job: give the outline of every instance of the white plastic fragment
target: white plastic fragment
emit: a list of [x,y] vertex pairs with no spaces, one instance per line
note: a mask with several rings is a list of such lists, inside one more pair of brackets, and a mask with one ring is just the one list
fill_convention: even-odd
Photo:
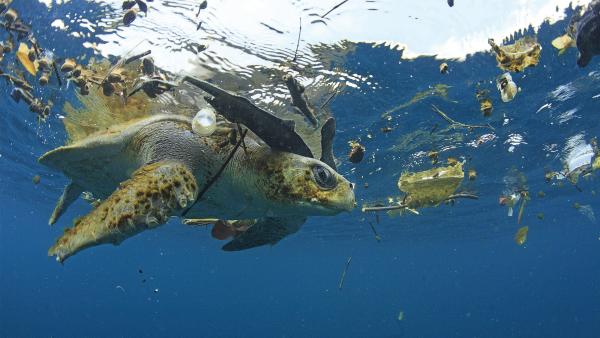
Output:
[[497,80],[497,87],[501,94],[501,98],[503,102],[508,102],[512,101],[517,94],[519,90],[515,83],[512,79],[511,75],[507,72],[500,76]]

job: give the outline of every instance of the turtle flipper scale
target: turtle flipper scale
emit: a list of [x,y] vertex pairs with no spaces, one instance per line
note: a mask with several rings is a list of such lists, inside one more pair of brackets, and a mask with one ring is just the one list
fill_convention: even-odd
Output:
[[76,253],[86,248],[98,245],[111,243],[117,246],[124,240],[145,230],[154,228],[165,223],[169,216],[175,215],[183,210],[197,198],[198,188],[195,178],[186,165],[168,160],[147,165],[137,170],[130,179],[122,183],[118,189],[90,213],[76,221],[73,227],[65,230],[65,232],[48,251],[48,256],[56,256],[57,261],[62,262]]

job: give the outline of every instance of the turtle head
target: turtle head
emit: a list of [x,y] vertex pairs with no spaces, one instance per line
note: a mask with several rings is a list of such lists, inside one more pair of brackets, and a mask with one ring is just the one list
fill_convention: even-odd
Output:
[[310,216],[325,215],[334,215],[344,211],[350,211],[355,207],[354,184],[347,180],[328,165],[318,160],[286,152],[274,152],[258,163],[262,178],[259,183],[259,189],[263,190],[266,197],[277,205],[275,212],[283,214],[293,214]]

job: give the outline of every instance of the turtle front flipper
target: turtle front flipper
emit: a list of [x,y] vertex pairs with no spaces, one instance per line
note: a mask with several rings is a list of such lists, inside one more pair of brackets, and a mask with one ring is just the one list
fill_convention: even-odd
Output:
[[130,179],[122,183],[118,189],[90,213],[76,221],[73,227],[65,230],[65,232],[48,251],[49,256],[56,256],[57,261],[62,262],[76,253],[86,248],[107,243],[118,245],[124,240],[145,230],[154,228],[165,223],[169,216],[176,215],[182,211],[196,199],[198,192],[198,187],[195,179],[189,168],[180,162],[164,161],[147,165],[137,170]]
[[76,183],[70,182],[64,189],[62,194],[58,201],[52,214],[49,220],[49,225],[53,225],[58,219],[76,199],[80,196],[84,189]]
[[285,237],[298,231],[302,224],[306,221],[306,217],[290,218],[282,218],[266,217],[260,219],[247,230],[233,239],[221,248],[225,251],[239,251],[269,244],[274,245]]

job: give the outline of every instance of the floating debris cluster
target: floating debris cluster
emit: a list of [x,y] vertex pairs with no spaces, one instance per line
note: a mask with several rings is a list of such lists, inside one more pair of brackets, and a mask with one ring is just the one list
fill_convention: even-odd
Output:
[[514,44],[498,46],[493,39],[489,39],[488,42],[496,54],[496,59],[498,62],[498,67],[504,71],[521,72],[527,67],[536,66],[539,62],[542,48],[535,37],[528,36],[517,40]]
[[[245,137],[249,130],[272,148],[309,157],[314,154],[295,131],[293,121],[284,121],[257,107],[246,98],[232,94],[207,82],[189,77],[179,78],[161,70],[155,64],[150,50],[131,55],[133,51],[114,62],[106,60],[84,60],[74,57],[57,55],[37,42],[30,27],[10,5],[10,1],[2,1],[0,6],[2,34],[0,46],[0,75],[11,88],[11,97],[16,103],[23,102],[42,120],[50,115],[53,104],[33,95],[43,88],[69,90],[62,83],[72,84],[80,98],[89,95],[119,100],[123,108],[141,96],[148,101],[174,90],[184,82],[190,83],[213,97],[206,98],[207,106],[200,108],[190,121],[193,134],[203,137],[227,135],[215,148],[231,148],[232,152],[203,190],[199,192],[199,197],[217,180],[239,147],[248,156]],[[427,147],[421,156],[433,166],[425,170],[401,173],[397,183],[401,196],[387,198],[387,203],[366,203],[361,211],[375,213],[379,225],[379,212],[386,212],[390,215],[409,213],[419,215],[421,209],[454,204],[457,199],[478,199],[477,195],[464,188],[476,184],[479,179],[477,171],[461,159],[448,158],[447,163],[440,165],[440,154],[445,150],[435,144]],[[485,119],[491,117],[494,110],[493,94],[500,96],[502,103],[521,100],[520,89],[510,73],[519,73],[540,63],[542,48],[536,36],[525,36],[511,43],[497,44],[492,38],[488,41],[501,73],[494,79],[498,94],[493,90],[494,78],[479,82],[475,94],[478,105],[473,101],[473,112],[479,110]],[[431,111],[435,113],[440,124],[447,124],[447,129],[464,131],[489,130],[491,134],[495,129],[490,123],[472,124],[463,123],[465,116],[442,105],[458,103],[449,98],[450,85],[438,83],[416,93],[411,99],[384,112],[385,125],[378,130],[387,134],[400,129],[391,122],[394,113],[431,98],[444,102],[431,105]],[[565,33],[551,42],[561,55],[569,48],[577,47],[580,53],[577,64],[584,68],[595,55],[600,55],[599,1],[594,1],[586,10],[574,16]],[[276,81],[285,83],[291,98],[290,106],[298,114],[304,117],[312,128],[321,132],[321,160],[335,171],[336,165],[331,149],[336,122],[311,104],[299,79],[303,74],[290,73],[283,76],[279,74]],[[524,222],[525,208],[532,199],[523,175],[515,170],[507,174],[506,187],[498,199],[498,204],[506,208],[508,216],[513,216],[517,209],[517,226]],[[212,224],[212,237],[222,240],[231,238],[237,240],[261,228],[270,223],[259,220],[186,219],[183,223],[201,225]],[[575,168],[568,166],[559,171],[548,170],[543,179],[550,184],[564,179],[580,190],[577,184],[580,177],[587,177],[600,168],[600,154],[595,139],[589,142],[594,152],[589,162]],[[148,0],[126,0],[122,2],[122,23],[126,26],[132,25],[140,13],[148,14]],[[350,140],[347,161],[357,165],[365,159],[366,147],[357,140]],[[526,244],[529,226],[521,226],[516,233],[513,240],[520,246]],[[452,71],[445,61],[439,67],[440,78],[450,79],[458,66],[454,62]],[[332,175],[323,168],[315,170],[315,180],[326,186]],[[587,206],[575,203],[574,207],[589,218],[595,217]],[[224,133],[218,126],[222,118],[231,124]],[[207,8],[207,1],[200,1],[196,18]],[[350,261],[349,257],[338,286],[341,290]],[[339,3],[321,16],[321,20],[348,1]],[[296,63],[302,23],[300,19],[300,30],[293,60]],[[376,240],[382,240],[374,225],[369,222]],[[197,44],[194,48],[200,53],[209,46]],[[103,201],[90,195],[90,200],[100,206]],[[259,238],[264,242],[273,243],[280,239],[270,239]],[[35,176],[32,183],[40,184],[40,176]],[[546,194],[540,190],[536,197],[543,198]],[[538,213],[536,218],[543,220],[544,214]],[[198,21],[197,29],[201,29],[202,21]],[[437,122],[430,135],[438,128]],[[493,93],[485,87],[491,85]],[[451,8],[454,1],[447,1]],[[399,321],[404,317],[401,311]]]
[[[144,0],[125,0],[122,4],[122,8],[125,12],[123,16],[123,24],[127,26],[131,24],[136,19],[139,12],[142,12],[147,15],[148,10],[148,6]],[[152,0],[148,0],[149,2],[154,1]]]
[[[398,186],[405,195],[398,198],[388,198],[388,203],[364,203],[363,212],[380,212],[385,211],[390,214],[408,212],[419,215],[419,208],[435,206],[452,201],[461,194],[456,191],[465,177],[461,164],[450,164],[446,167],[438,167],[439,153],[435,150],[429,150],[426,154],[434,168],[422,171],[401,174]],[[521,90],[510,73],[522,72],[529,67],[539,65],[542,47],[535,36],[524,36],[511,43],[498,44],[492,39],[488,40],[500,69],[504,72],[497,77],[495,82],[501,101],[507,103],[515,100]],[[591,4],[573,16],[565,34],[553,40],[552,45],[562,54],[569,48],[577,47],[580,53],[577,63],[581,67],[585,67],[594,55],[600,55],[600,1],[594,0]],[[499,198],[499,204],[506,207],[508,216],[512,216],[517,208],[517,224],[524,222],[526,206],[532,198],[529,192],[524,175],[515,171],[509,174],[507,188]],[[547,171],[544,178],[546,182],[566,179],[580,191],[577,182],[580,177],[587,177],[600,168],[600,152],[594,139],[590,142],[595,152],[587,162],[575,168],[565,164],[565,169],[561,171]],[[390,119],[392,114],[399,110],[406,108],[429,97],[439,96],[447,100],[449,86],[438,84],[433,89],[417,94],[410,101],[383,112],[382,118]],[[487,81],[480,81],[477,85],[476,98],[479,104],[479,109],[484,117],[491,117],[494,107],[490,90],[485,88]],[[436,105],[432,105],[432,110],[448,123],[451,129],[463,128],[472,131],[478,128],[495,129],[489,124],[471,125],[456,121]],[[514,239],[519,246],[526,242],[529,226],[523,226],[518,229]],[[449,65],[443,61],[439,66],[439,73],[448,75]],[[467,171],[468,181],[477,180],[477,172],[472,168]],[[536,197],[544,199],[545,193],[541,190]],[[465,193],[466,198],[477,198],[475,194]],[[543,221],[544,213],[538,213],[537,218]],[[437,123],[430,133],[437,131]],[[477,145],[485,142],[478,140]],[[585,215],[592,214],[586,210]],[[450,0],[447,5],[453,6]]]
[[[50,80],[51,72],[56,69],[51,51],[46,51],[40,47],[31,31],[31,27],[25,24],[15,9],[9,7],[10,2],[5,1],[0,4],[0,11],[3,21],[0,21],[0,26],[4,28],[4,41],[0,43],[0,63],[5,62],[8,66],[5,68],[0,68],[0,77],[4,78],[8,84],[13,87],[10,96],[16,103],[23,102],[28,106],[30,111],[36,114],[40,120],[45,120],[50,114],[52,104],[43,102],[41,98],[35,97],[33,93],[34,87],[25,79],[26,75],[19,71],[15,64],[12,60],[18,60],[22,67],[30,76],[35,77],[40,70],[41,74],[37,82],[42,87],[47,85]],[[57,79],[60,86],[60,78],[57,73]],[[20,44],[15,51],[15,43]],[[7,62],[9,55],[11,60]],[[14,51],[14,56],[11,55]]]

